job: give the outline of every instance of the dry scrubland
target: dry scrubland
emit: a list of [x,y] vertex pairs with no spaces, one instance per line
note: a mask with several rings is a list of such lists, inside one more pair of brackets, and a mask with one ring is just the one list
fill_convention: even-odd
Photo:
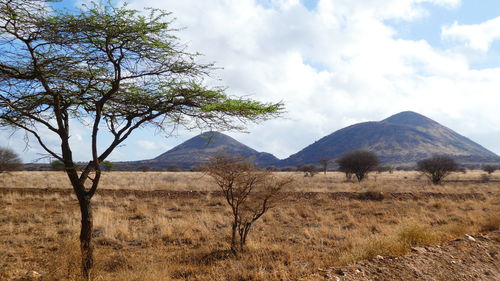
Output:
[[[392,173],[370,173],[368,179],[360,184],[356,182],[346,182],[344,174],[337,172],[329,172],[326,176],[322,172],[311,178],[304,177],[302,172],[281,172],[277,174],[285,176],[291,175],[296,182],[289,191],[306,192],[354,192],[372,190],[390,192],[418,192],[422,191],[450,193],[483,192],[493,189],[500,184],[500,170],[488,176],[484,171],[469,171],[465,173],[453,173],[445,179],[446,185],[432,186],[425,177],[418,172],[412,171],[396,171]],[[156,190],[191,191],[217,191],[218,187],[205,174],[198,172],[105,172],[98,189],[110,189],[114,190],[125,189],[143,190],[147,191]],[[17,188],[40,188],[49,189],[72,188],[65,173],[61,172],[14,172],[9,176],[0,177],[0,187]],[[483,184],[486,178],[491,183]]]
[[[230,214],[223,197],[211,192],[218,189],[200,173],[111,172],[104,175],[100,190],[111,189],[118,191],[98,193],[94,201],[95,280],[323,280],[319,273],[322,268],[344,265],[378,256],[404,255],[415,245],[428,245],[448,241],[468,233],[486,232],[499,228],[500,222],[500,173],[493,174],[488,182],[484,181],[483,172],[454,173],[443,186],[432,186],[415,172],[373,173],[367,181],[360,184],[345,182],[341,173],[319,174],[312,178],[305,178],[299,173],[292,173],[296,180],[287,198],[280,207],[273,209],[257,222],[249,235],[249,251],[237,258],[229,254]],[[78,204],[69,191],[69,185],[63,172],[20,172],[0,177],[0,280],[30,280],[26,274],[34,270],[42,275],[41,280],[78,280],[80,256],[78,238],[80,224]],[[173,194],[148,192],[122,192],[117,189],[179,191]],[[38,188],[41,192],[29,191],[23,188]]]

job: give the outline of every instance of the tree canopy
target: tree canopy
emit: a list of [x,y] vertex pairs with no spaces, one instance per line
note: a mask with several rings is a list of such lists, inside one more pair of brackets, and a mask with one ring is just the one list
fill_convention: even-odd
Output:
[[339,166],[339,170],[345,173],[348,179],[354,174],[358,180],[358,181],[362,181],[370,171],[372,171],[379,165],[379,161],[377,156],[374,152],[360,149],[361,150],[354,150],[346,153],[335,161]]
[[18,155],[12,150],[7,148],[0,147],[0,174],[5,172],[14,171],[18,170],[22,168],[22,162]]
[[435,155],[435,156],[421,160],[417,162],[417,169],[425,175],[431,180],[433,184],[440,184],[444,178],[453,172],[458,170],[458,164],[454,159],[449,156],[443,155]]
[[[189,53],[177,38],[168,12],[152,9],[146,14],[123,7],[114,7],[108,4],[93,4],[77,13],[52,11],[41,1],[0,0],[2,11],[0,15],[1,44],[0,71],[0,122],[4,125],[20,128],[31,134],[51,156],[69,164],[73,156],[67,151],[56,151],[47,145],[43,137],[39,132],[40,128],[47,129],[62,140],[67,140],[71,137],[70,126],[72,122],[79,121],[92,129],[92,160],[84,171],[98,170],[97,164],[101,162],[138,127],[149,125],[162,129],[180,125],[189,127],[215,127],[219,129],[239,129],[243,123],[233,121],[259,121],[278,113],[282,108],[281,103],[263,103],[244,98],[229,97],[223,87],[208,87],[206,82],[215,66],[197,62],[198,53]],[[107,148],[98,152],[97,141],[100,131],[103,127],[112,134],[113,139]]]

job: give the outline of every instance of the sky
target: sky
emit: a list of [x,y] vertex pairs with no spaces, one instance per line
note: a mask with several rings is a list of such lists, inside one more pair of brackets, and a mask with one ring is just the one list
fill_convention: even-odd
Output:
[[[267,0],[130,0],[128,6],[142,11],[145,7],[160,8],[172,12],[175,26],[181,28],[175,35],[188,45],[190,51],[203,53],[202,62],[215,62],[219,69],[212,75],[228,88],[227,93],[236,96],[248,96],[259,101],[274,102],[283,101],[287,111],[282,117],[257,124],[248,124],[246,132],[224,132],[258,151],[273,153],[279,158],[285,158],[323,137],[346,126],[365,121],[378,121],[402,111],[410,110],[422,114],[500,154],[500,1],[496,0]],[[187,131],[181,128],[175,130],[167,137],[148,128],[137,132],[110,156],[110,161],[151,159],[198,134],[203,130]],[[19,153],[27,163],[39,158],[42,151],[33,141],[27,148],[21,132],[13,133],[0,130],[0,138],[6,139],[6,145]],[[89,160],[89,128],[75,124],[71,142],[75,147],[75,159]],[[55,6],[73,9],[81,5],[85,0],[64,0]],[[57,146],[57,139],[49,139],[50,145]]]

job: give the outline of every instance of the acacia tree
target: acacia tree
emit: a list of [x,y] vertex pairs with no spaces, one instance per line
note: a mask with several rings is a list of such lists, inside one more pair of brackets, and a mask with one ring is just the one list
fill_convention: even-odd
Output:
[[213,178],[223,193],[227,202],[231,209],[233,218],[232,222],[231,241],[231,250],[234,255],[244,251],[247,238],[253,224],[257,220],[271,208],[275,206],[283,197],[282,190],[292,182],[292,178],[283,178],[279,179],[274,177],[271,171],[265,170],[259,170],[250,163],[239,157],[232,157],[225,155],[216,155],[202,168],[206,173]]
[[437,155],[432,157],[421,160],[417,162],[417,169],[420,171],[430,179],[432,183],[436,185],[441,183],[444,178],[454,171],[458,171],[458,165],[454,159],[448,156],[443,156]]
[[331,158],[322,158],[318,160],[318,161],[322,167],[323,169],[324,174],[326,175],[328,167],[328,165],[334,160]]
[[359,182],[363,180],[369,172],[374,170],[379,165],[379,161],[377,156],[374,152],[366,150],[354,150],[349,152],[348,152],[336,160],[336,162],[339,166],[339,170],[345,173],[348,180],[354,175],[355,175]]
[[6,172],[18,170],[22,167],[22,162],[18,155],[12,150],[7,148],[4,148],[0,147],[0,174]]
[[485,165],[482,167],[483,171],[488,172],[486,173],[490,174],[494,173],[497,169],[497,167],[493,165]]
[[[81,217],[80,241],[82,257],[82,273],[85,279],[90,280],[93,263],[93,250],[91,242],[93,224],[91,200],[99,186],[102,162],[139,127],[152,126],[162,129],[182,125],[188,128],[216,128],[222,130],[242,128],[245,121],[259,121],[280,114],[282,103],[262,103],[248,99],[228,97],[223,87],[209,87],[205,81],[214,69],[213,64],[201,64],[196,61],[198,54],[189,53],[173,34],[169,13],[161,10],[151,10],[146,16],[124,6],[115,7],[110,4],[94,3],[77,12],[50,10],[44,0],[0,0],[0,124],[23,130],[37,142],[51,157],[63,162],[64,168],[79,202]],[[80,171],[75,162],[71,143],[72,125],[78,122],[89,128],[91,158]],[[47,139],[55,136],[59,142],[58,148],[48,145]],[[111,139],[105,147],[101,141],[104,131]]]

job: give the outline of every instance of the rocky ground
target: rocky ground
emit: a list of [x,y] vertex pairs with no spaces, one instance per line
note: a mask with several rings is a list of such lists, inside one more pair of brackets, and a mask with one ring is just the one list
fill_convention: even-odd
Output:
[[500,230],[483,235],[465,236],[442,245],[427,247],[414,247],[411,254],[401,257],[386,257],[378,256],[372,260],[359,262],[350,266],[320,270],[317,280],[334,280],[338,281],[357,280],[387,281],[394,280],[458,281],[467,280],[500,280]]

